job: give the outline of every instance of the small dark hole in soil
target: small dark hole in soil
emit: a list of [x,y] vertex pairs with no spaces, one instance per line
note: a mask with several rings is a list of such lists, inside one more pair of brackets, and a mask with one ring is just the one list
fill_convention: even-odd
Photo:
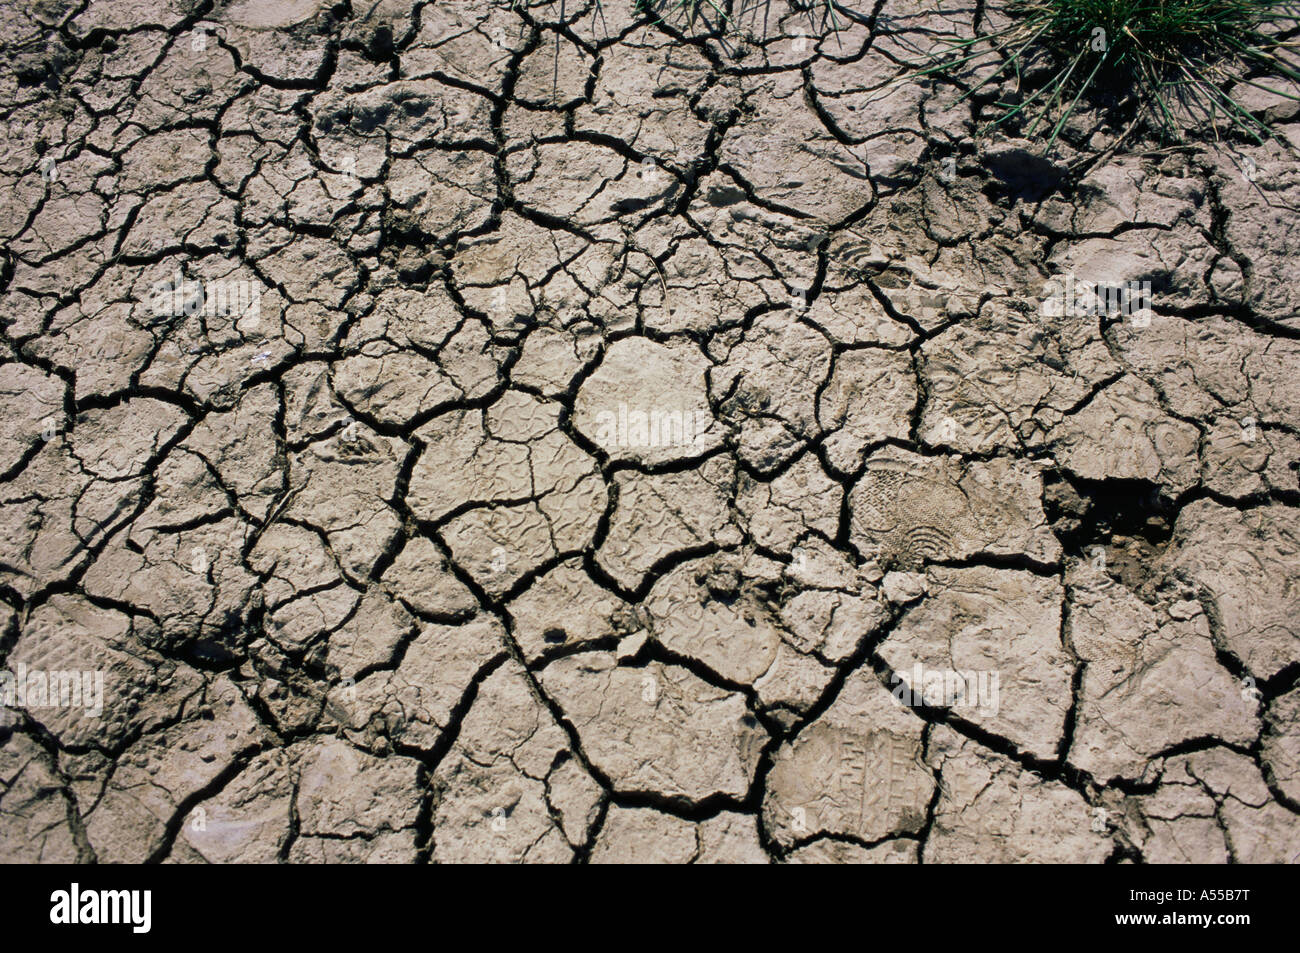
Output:
[[1150,579],[1152,563],[1164,552],[1172,535],[1176,514],[1171,500],[1160,493],[1160,487],[1147,481],[1120,479],[1093,481],[1065,477],[1059,474],[1046,474],[1044,481],[1043,508],[1067,554],[1083,559],[1104,561],[1106,572],[1135,591]]

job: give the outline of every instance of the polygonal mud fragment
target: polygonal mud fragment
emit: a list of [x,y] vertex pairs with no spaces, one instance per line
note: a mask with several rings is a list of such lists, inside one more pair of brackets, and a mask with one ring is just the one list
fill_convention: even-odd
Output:
[[539,577],[509,605],[513,635],[524,654],[530,661],[549,651],[571,648],[589,642],[616,638],[634,631],[639,626],[629,606],[619,597],[596,584],[584,570],[579,560],[568,560]]
[[[846,275],[840,272],[802,312],[801,320],[819,329],[832,342],[843,345],[879,345],[895,348],[911,343],[914,335],[912,329],[904,322],[892,317],[873,294],[870,286],[863,283],[856,275]],[[877,262],[870,244],[851,236],[832,241],[828,253],[834,259],[843,259],[846,268],[856,271],[855,265],[859,263],[865,266],[884,263],[883,254]],[[861,355],[869,363],[883,355]],[[840,355],[840,360],[860,352],[849,350]]]
[[110,749],[137,732],[176,720],[188,698],[200,689],[201,679],[193,670],[159,658],[139,644],[139,632],[126,614],[94,605],[75,595],[57,595],[35,610],[23,622],[0,677],[0,697],[5,707],[21,710],[60,744],[75,749],[97,744]]
[[281,518],[319,528],[327,535],[333,554],[339,558],[342,568],[354,577],[365,578],[395,536],[401,523],[389,503],[393,496],[399,469],[407,448],[399,441],[382,437],[353,421],[328,441],[313,444],[302,452],[290,455],[289,476],[290,494],[285,500]]
[[1143,378],[1158,388],[1181,414],[1209,417],[1233,410],[1241,417],[1253,415],[1266,420],[1280,416],[1293,400],[1284,389],[1273,386],[1276,376],[1297,352],[1295,342],[1274,339],[1262,346],[1258,335],[1248,327],[1225,317],[1209,316],[1192,321],[1182,317],[1152,315],[1150,326],[1117,325],[1108,331],[1119,355]]
[[571,755],[557,755],[556,763],[547,778],[547,801],[554,817],[558,817],[566,838],[570,844],[576,847],[589,842],[591,829],[598,818],[601,805],[605,796],[603,789]]
[[[319,438],[349,426],[352,421],[350,413],[335,397],[330,383],[328,366],[322,363],[306,362],[285,371],[281,379],[284,392],[284,419],[286,438],[294,444],[309,438]],[[351,431],[349,435],[356,434],[359,428]]]
[[1026,572],[985,568],[947,569],[936,567],[927,570],[927,598],[906,614],[877,651],[893,672],[890,689],[906,704],[948,708],[953,715],[1004,738],[1038,758],[1048,759],[1055,755],[1071,703],[1072,659],[1060,640],[1062,589],[1056,578],[1044,578]]
[[758,546],[788,552],[809,529],[829,538],[837,534],[843,489],[825,474],[814,455],[808,454],[794,463],[787,471],[769,482],[757,483],[745,476],[741,478],[741,489],[737,496],[737,506],[747,519],[749,535]]
[[402,831],[414,825],[419,809],[418,777],[419,765],[414,759],[393,755],[380,759],[361,752],[339,739],[303,745],[296,753],[295,778],[295,811],[302,835],[373,838],[378,835]]
[[190,811],[181,826],[172,857],[188,847],[202,863],[277,863],[291,832],[294,792],[293,780],[283,750],[258,754],[231,783],[220,790],[214,797],[203,800]]
[[82,579],[87,594],[139,607],[160,624],[164,637],[175,642],[204,641],[199,650],[221,659],[231,650],[230,642],[238,640],[256,606],[255,581],[239,557],[250,535],[249,526],[233,518],[183,531],[161,531],[139,528],[138,534],[125,532],[114,537]]
[[1205,499],[1188,505],[1180,512],[1171,544],[1158,567],[1192,582],[1209,615],[1211,629],[1220,645],[1238,656],[1257,679],[1269,678],[1295,659],[1300,635],[1296,622],[1300,587],[1293,571],[1300,548],[1300,528],[1293,508],[1276,504],[1243,511],[1221,506]]
[[738,427],[738,442],[742,457],[764,471],[788,458],[796,444],[817,434],[817,396],[830,371],[830,357],[825,336],[797,319],[804,305],[796,299],[796,308],[766,314],[754,322],[741,342],[729,351],[727,362],[711,376],[711,393],[722,399],[721,410],[724,419]]
[[1239,863],[1290,863],[1300,852],[1300,835],[1294,822],[1295,812],[1274,801],[1257,768],[1246,756],[1224,748],[1213,748],[1174,759],[1165,770],[1173,785],[1193,783],[1217,806],[1214,817],[1221,834],[1209,841],[1216,849],[1221,842],[1229,858]]
[[379,734],[390,739],[402,749],[432,750],[473,681],[504,658],[503,630],[496,621],[487,616],[460,626],[429,625],[401,648],[401,659],[394,659],[383,668],[355,681],[349,676],[331,694],[328,712],[353,732],[357,741],[375,747]]
[[68,823],[68,803],[62,790],[63,784],[48,753],[25,735],[10,734],[0,748],[0,861],[7,863],[72,863],[81,859],[75,837]]
[[497,86],[509,62],[511,51],[521,46],[525,35],[523,22],[506,8],[489,7],[475,8],[464,4],[432,9],[418,19],[420,28],[409,47],[401,55],[402,75],[425,75],[438,71],[465,82],[481,83]]
[[250,242],[250,252],[256,256],[268,279],[283,287],[292,301],[314,301],[326,307],[339,307],[356,289],[359,277],[354,264],[342,249],[330,242],[267,228]]
[[1199,239],[1199,227],[1193,223],[1181,222],[1170,228],[1135,229],[1121,232],[1110,238],[1091,238],[1059,243],[1047,263],[1055,274],[1076,276],[1077,280],[1112,286],[1123,286],[1131,282],[1149,282],[1153,291],[1152,300],[1159,311],[1167,307],[1187,308],[1208,303],[1210,292],[1204,281],[1218,252]]
[[1286,201],[1280,195],[1294,188],[1292,183],[1274,174],[1243,176],[1238,169],[1240,165],[1227,155],[1217,156],[1215,183],[1222,190],[1218,204],[1224,214],[1224,238],[1238,261],[1250,263],[1249,273],[1237,295],[1230,300],[1241,301],[1263,317],[1284,326],[1294,328],[1300,302],[1296,295],[1295,282],[1287,267],[1291,261],[1290,252],[1295,246],[1295,220],[1277,203]]
[[1156,392],[1147,385],[1131,377],[1126,377],[1096,394],[1083,408],[1068,417],[1052,432],[1051,445],[1063,465],[1078,476],[1091,480],[1118,479],[1143,480],[1162,485],[1175,495],[1194,485],[1198,474],[1197,455],[1199,435],[1196,428],[1172,417],[1160,408]]
[[801,541],[791,552],[791,560],[784,571],[789,578],[801,586],[816,590],[840,590],[855,594],[874,595],[875,587],[885,575],[873,561],[865,561],[858,565],[844,552],[825,541],[812,536]]
[[610,149],[587,142],[543,143],[529,150],[511,153],[506,164],[516,198],[529,208],[585,226],[616,218],[626,210],[638,210],[662,198],[668,190],[660,177],[639,175],[641,167]]
[[1208,226],[1204,183],[1190,174],[1186,165],[1176,170],[1167,167],[1159,172],[1145,166],[1137,156],[1116,156],[1114,161],[1097,165],[1081,180],[1070,200],[1057,196],[1044,203],[1043,219],[1053,230],[1097,233],[1112,232],[1120,227],[1140,223],[1163,227],[1180,218],[1195,218]]
[[531,332],[525,341],[519,362],[512,371],[511,378],[518,385],[536,388],[550,398],[562,397],[569,389],[587,359],[590,345],[583,337],[573,332],[541,327]]
[[575,236],[551,232],[510,212],[504,216],[499,230],[489,234],[461,239],[452,263],[453,276],[466,301],[480,313],[492,315],[495,321],[508,321],[517,315],[495,314],[501,310],[499,291],[503,283],[516,274],[534,297],[534,309],[544,303],[557,312],[585,302],[589,296],[584,293],[572,299],[567,292],[576,289],[550,290],[550,279],[556,269],[571,262],[588,249],[588,244]]
[[569,754],[567,738],[541,702],[535,698],[522,671],[511,661],[485,679],[452,747],[432,775],[434,862],[567,862],[574,853],[562,824],[576,822],[578,811],[571,809],[569,822],[562,822],[548,800],[547,778],[554,765]]
[[472,593],[451,571],[446,559],[436,546],[425,537],[416,537],[408,540],[393,562],[384,573],[382,581],[391,597],[400,600],[418,613],[445,617],[465,614],[475,610],[477,603]]
[[1011,306],[999,298],[983,309],[978,317],[956,324],[922,345],[920,366],[926,399],[917,434],[927,443],[968,453],[987,453],[998,449],[1017,450],[1041,445],[1044,434],[1068,417],[1104,377],[1120,370],[1106,349],[1096,318],[1053,319],[1038,313],[1037,302],[1028,302],[1035,310]]
[[1068,760],[1104,782],[1116,776],[1141,777],[1153,755],[1194,739],[1213,737],[1230,744],[1249,745],[1258,734],[1257,702],[1217,661],[1209,622],[1196,602],[1150,605],[1085,562],[1068,573],[1069,606],[1064,636],[1083,665],[1074,733]]
[[[822,234],[812,221],[750,202],[743,189],[731,176],[719,172],[704,181],[690,209],[689,218],[714,250],[703,261],[697,256],[693,265],[682,263],[698,274],[682,290],[669,285],[664,331],[689,329],[707,313],[718,317],[707,325],[725,328],[751,323],[740,319],[758,309],[760,314],[773,310],[793,320],[807,305],[817,266],[816,247]],[[661,223],[658,233],[643,228],[644,237],[656,236],[649,248],[674,236]],[[693,303],[682,291],[701,286],[704,299]],[[716,263],[711,276],[698,273],[709,259]],[[725,350],[715,357],[725,357]]]
[[[153,498],[146,509],[136,519],[137,526],[143,529],[153,529],[190,524],[217,517],[229,508],[229,498],[221,483],[221,477],[206,458],[189,447],[182,447],[167,456],[153,472]],[[254,498],[249,501],[253,511],[259,510],[264,501]]]
[[1095,830],[1091,807],[1079,794],[1058,781],[1044,780],[1012,761],[954,733],[949,727],[937,726],[931,734],[926,763],[938,774],[940,796],[934,810],[934,821],[923,852],[924,862],[1033,863],[1101,863],[1113,849],[1106,830]]
[[729,458],[716,456],[692,471],[649,476],[633,471],[618,472],[613,480],[619,500],[596,558],[602,568],[626,588],[637,589],[649,573],[676,555],[739,542],[739,534],[730,520],[728,505],[734,472]]
[[78,421],[69,438],[70,451],[88,473],[105,480],[117,480],[142,473],[162,446],[174,436],[186,419],[182,411],[169,404],[147,398],[129,400],[109,409],[88,412]]
[[698,851],[695,824],[648,808],[625,808],[615,805],[610,808],[591,855],[591,863],[638,864],[683,864],[693,862]]
[[584,478],[595,472],[595,462],[558,428],[559,406],[511,390],[485,412],[457,412],[437,419],[416,433],[427,443],[411,475],[407,499],[414,512],[422,519],[437,520],[468,508],[470,504],[515,506],[552,497],[553,517],[560,518],[571,495],[579,518],[588,511],[584,504],[592,493]]
[[[346,340],[349,346],[362,349],[369,344],[391,344],[403,350],[413,350],[426,355],[437,354],[447,347],[457,334],[481,325],[477,322],[468,321],[444,288],[436,284],[420,289],[390,282],[375,294],[371,308],[352,325]],[[301,371],[319,368],[315,363],[300,364]],[[444,373],[453,374],[461,368],[450,366],[441,369]]]
[[557,557],[569,556],[587,546],[595,532],[606,490],[597,477],[590,476],[575,488],[574,492],[558,499],[567,507],[556,519],[543,505],[531,504],[475,509],[448,522],[444,538],[455,563],[491,595],[498,598],[515,588],[523,578]]
[[516,97],[523,102],[549,107],[556,102],[568,102],[584,98],[584,89],[589,79],[594,79],[595,73],[592,56],[571,42],[561,40],[558,48],[542,43],[526,57],[521,65],[519,79],[515,91]]
[[857,152],[834,139],[802,100],[801,78],[796,72],[752,79],[747,85],[762,85],[752,96],[753,110],[731,129],[720,154],[753,187],[760,198],[779,207],[792,208],[825,223],[841,221],[868,201],[864,185],[869,175],[864,151]]
[[763,825],[777,842],[787,847],[821,833],[847,835],[870,843],[895,834],[916,833],[923,828],[934,782],[929,770],[921,763],[923,721],[894,702],[870,669],[859,669],[846,680],[832,706],[777,751],[767,782],[763,811]]
[[1206,487],[1216,494],[1237,499],[1292,491],[1297,483],[1296,470],[1300,455],[1300,437],[1283,431],[1261,428],[1259,419],[1249,415],[1236,418],[1219,418],[1206,435],[1203,445],[1203,480]]
[[1261,763],[1267,769],[1273,782],[1282,793],[1293,802],[1300,803],[1300,688],[1292,691],[1274,700],[1269,704],[1261,749]]
[[268,614],[267,637],[283,650],[297,652],[315,643],[345,622],[352,614],[360,601],[361,594],[346,585],[339,584],[290,599]]
[[[407,500],[420,518],[436,520],[453,511],[462,500],[515,502],[528,499],[533,493],[527,437],[508,441],[494,438],[487,429],[485,417],[481,412],[456,412],[437,419],[423,429],[421,435],[427,446],[411,475]],[[534,436],[543,435],[543,423]]]
[[812,653],[834,662],[842,661],[852,654],[864,638],[876,632],[888,617],[887,610],[876,596],[874,588],[864,583],[862,593],[812,590],[801,591],[781,607],[781,620],[793,646],[801,652]]
[[334,373],[334,382],[340,397],[349,405],[389,426],[405,426],[419,415],[450,404],[463,397],[460,388],[444,374],[436,363],[419,355],[380,346],[366,348],[366,353],[349,358],[336,366]]
[[42,441],[52,439],[63,426],[63,386],[58,380],[36,369],[15,363],[0,364],[0,404],[3,408],[3,423],[0,427],[0,473],[8,473],[18,466],[23,457]]
[[241,507],[257,518],[264,519],[284,489],[284,477],[274,430],[264,423],[279,413],[279,402],[273,386],[263,385],[248,389],[230,412],[209,414],[195,428],[181,446],[195,454],[215,472],[223,488],[237,496]]
[[[661,36],[637,32],[630,43],[621,43],[602,49],[602,64],[590,102],[580,104],[575,113],[576,129],[614,136],[639,152],[685,169],[703,156],[709,125],[690,108],[690,99],[708,90],[709,68],[705,55],[695,48],[671,43]],[[635,11],[627,4],[606,10],[611,30],[621,30],[635,19]]]
[[666,798],[697,802],[714,794],[744,799],[766,736],[739,694],[711,686],[683,668],[653,662],[639,668],[620,667],[609,653],[587,653],[554,661],[541,672],[541,682],[579,734],[584,751],[591,762],[622,793],[653,792]]
[[860,463],[863,451],[870,445],[889,438],[902,439],[907,437],[909,417],[917,399],[917,386],[910,356],[906,352],[869,349],[846,351],[837,358],[833,375],[819,396],[818,419],[821,427],[832,433],[827,442],[828,450],[834,463],[845,471],[855,470]]
[[725,812],[701,823],[695,824],[649,808],[627,808],[611,806],[590,858],[591,863],[642,863],[681,864],[685,863],[764,864],[769,860],[759,845],[753,817]]
[[925,573],[894,570],[886,573],[880,583],[880,592],[886,601],[898,606],[911,605],[928,593],[929,579]]
[[720,429],[714,419],[706,397],[705,374],[711,365],[699,350],[686,342],[665,345],[642,338],[626,338],[616,342],[607,349],[597,369],[582,383],[574,403],[573,422],[582,435],[613,458],[651,464],[697,457],[717,447],[720,442]]
[[143,862],[165,848],[168,829],[182,804],[240,769],[266,742],[266,733],[259,727],[256,716],[231,681],[223,675],[206,686],[202,694],[191,698],[182,722],[145,737],[121,755],[99,799],[82,803],[84,828],[100,862]]
[[925,457],[906,451],[887,447],[869,458],[864,472],[850,496],[852,515],[851,539],[861,554],[885,567],[916,568],[930,561],[961,559],[980,553],[1021,557],[1049,563],[1059,557],[1060,547],[1047,524],[1041,506],[1041,480],[1030,464],[1001,458],[965,466],[942,457]]
[[1169,761],[1160,773],[1160,785],[1152,793],[1133,798],[1128,803],[1093,808],[1094,826],[1103,829],[1118,828],[1141,852],[1144,859],[1152,863],[1227,863],[1229,859],[1228,846],[1215,797],[1191,771],[1188,758],[1184,756]]
[[92,311],[92,305],[85,303],[78,309],[59,316],[49,333],[34,343],[31,350],[36,354],[76,373],[75,397],[120,392],[128,386],[132,375],[143,367],[155,345],[155,338],[134,319],[127,318],[128,310],[120,305],[105,305],[102,310]]
[[370,590],[363,596],[355,613],[338,629],[331,634],[326,662],[346,679],[352,679],[362,672],[388,666],[399,646],[414,634],[416,622],[403,607],[378,590]]
[[723,812],[697,825],[697,838],[700,846],[694,862],[706,864],[765,864],[770,862],[760,842],[757,826],[757,818],[751,815],[728,812]]
[[[840,247],[844,272],[872,275],[874,289],[909,326],[936,334],[955,321],[981,326],[987,322],[979,314],[986,309],[997,311],[1001,305],[998,299],[1016,286],[1024,267],[1008,256],[997,262],[980,261],[958,247],[940,253],[937,260],[924,241],[918,245],[914,234],[906,234],[896,219],[901,216],[911,220],[915,226],[960,231],[960,222],[937,225],[933,211],[913,207],[915,200],[900,199],[896,205],[879,207],[879,212],[892,218],[887,227],[894,234],[866,237],[854,230],[855,240]],[[1022,322],[1019,315],[1006,315],[1002,318],[1014,327]],[[951,207],[951,202],[945,194],[943,203]]]
[[716,557],[686,563],[661,578],[652,588],[644,602],[652,636],[669,651],[697,660],[730,682],[752,685],[764,704],[780,704],[801,711],[813,704],[834,675],[832,667],[804,653],[784,630],[778,606],[767,592],[762,580],[747,578],[735,559]]
[[[447,151],[429,149],[391,163],[386,181],[395,203],[408,212],[414,224],[427,234],[444,235],[481,226],[487,217],[494,189],[490,156],[472,151]],[[462,101],[460,117],[469,118],[471,114],[470,99]]]
[[[725,252],[689,230],[677,226],[669,230],[661,220],[655,220],[642,231],[642,242],[630,259],[628,267],[641,270],[643,257],[660,243],[671,257],[656,270],[651,267],[639,289],[639,302],[645,310],[647,327],[664,335],[689,331],[700,333],[739,322],[750,308],[767,303],[769,299],[761,287],[748,280],[745,271],[735,268]],[[708,202],[726,205],[741,193],[736,189],[707,187],[704,194]],[[663,179],[668,173],[643,165],[643,174]]]
[[[832,117],[837,127],[855,139],[871,137],[870,164],[873,175],[885,177],[902,172],[917,159],[921,143],[918,109],[925,93],[918,84],[889,82],[896,77],[897,65],[885,56],[864,58],[861,62],[840,63],[835,51],[851,46],[856,38],[850,35],[829,37],[821,41],[820,48],[823,54],[811,65],[812,83],[818,94],[817,101]],[[893,138],[882,135],[885,131],[894,132]],[[874,32],[884,26],[878,22]]]

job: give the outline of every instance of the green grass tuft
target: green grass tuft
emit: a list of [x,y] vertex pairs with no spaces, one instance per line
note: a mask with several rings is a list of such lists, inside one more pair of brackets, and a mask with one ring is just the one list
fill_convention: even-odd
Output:
[[[693,27],[698,21],[725,33],[762,24],[762,33],[766,34],[773,4],[772,0],[735,0],[729,3],[724,0],[639,0],[638,9],[654,18],[687,23]],[[783,4],[790,9],[807,15],[811,28],[820,33],[832,32],[842,28],[834,0],[796,0]]]
[[[636,0],[636,10],[652,22],[660,22],[716,35],[725,43],[729,39],[746,32],[756,32],[761,36],[768,36],[769,24],[790,10],[807,17],[811,30],[821,35],[837,31],[843,27],[845,7],[836,0],[772,0]],[[563,18],[569,0],[550,0],[550,6],[558,9]],[[603,16],[603,0],[595,0],[593,16]],[[529,0],[512,0],[512,6],[517,9],[529,7]]]
[[[1196,114],[1208,119],[1217,136],[1221,117],[1226,117],[1236,129],[1259,142],[1273,135],[1268,125],[1233,98],[1226,89],[1238,81],[1295,101],[1295,89],[1277,89],[1277,82],[1300,82],[1300,62],[1294,54],[1300,7],[1296,0],[1010,0],[990,7],[1007,23],[994,32],[947,43],[941,51],[916,66],[922,75],[950,73],[956,68],[1001,61],[995,70],[965,95],[969,97],[985,86],[1015,77],[1021,95],[1016,102],[997,102],[998,115],[980,132],[986,132],[1019,118],[1029,138],[1046,132],[1049,151],[1084,96],[1102,87],[1132,98],[1168,135],[1181,140],[1185,121]],[[1026,73],[1040,76],[1024,89]]]

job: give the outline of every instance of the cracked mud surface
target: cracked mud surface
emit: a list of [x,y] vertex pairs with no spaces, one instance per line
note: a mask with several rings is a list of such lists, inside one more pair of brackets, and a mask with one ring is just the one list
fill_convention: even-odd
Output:
[[[512,12],[501,2],[5,0],[0,275],[0,657],[6,670],[102,672],[102,713],[33,703],[0,711],[0,860],[27,862],[1288,862],[1300,855],[1300,290],[1294,260],[1300,173],[1283,145],[1244,148],[1260,175],[1245,181],[1227,151],[1191,148],[1075,165],[1032,157],[1023,142],[972,143],[970,107],[952,85],[884,85],[940,18],[893,0],[819,44],[793,16],[738,49],[635,22],[625,1],[590,10]],[[1042,307],[1044,281],[1062,275],[1152,284],[1146,320]],[[938,697],[912,673],[972,673],[971,698]]]

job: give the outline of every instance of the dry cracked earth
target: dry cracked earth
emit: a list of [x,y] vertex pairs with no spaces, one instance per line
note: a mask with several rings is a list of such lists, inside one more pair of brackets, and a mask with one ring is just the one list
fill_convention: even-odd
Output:
[[[514,9],[492,1],[7,0],[0,5],[0,233],[0,662],[0,860],[24,862],[1293,862],[1300,853],[1300,270],[1300,173],[1289,145],[1111,150],[1109,125],[1083,111],[1051,158],[1021,140],[972,138],[975,108],[958,83],[890,81],[938,29],[970,29],[973,8],[879,2],[820,41],[797,13],[730,43],[636,18],[627,2]],[[1137,308],[1049,300],[1049,281],[1150,286]],[[1297,114],[1260,101],[1289,141],[1300,142]]]

